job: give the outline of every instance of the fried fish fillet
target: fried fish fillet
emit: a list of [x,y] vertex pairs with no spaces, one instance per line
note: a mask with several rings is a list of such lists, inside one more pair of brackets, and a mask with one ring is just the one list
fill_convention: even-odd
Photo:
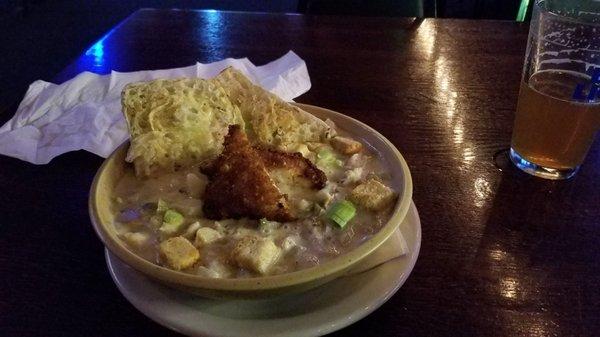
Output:
[[276,169],[283,169],[291,176],[304,178],[308,184],[310,188],[318,190],[324,188],[327,180],[326,175],[309,160],[303,157],[301,153],[288,153],[262,148],[255,148],[269,171]]
[[224,149],[222,153],[216,160],[209,173],[210,181],[206,188],[205,193],[203,209],[205,216],[210,219],[238,218],[245,217],[256,219],[264,218],[275,221],[284,222],[294,220],[287,200],[271,179],[260,155],[250,144],[247,137],[239,125],[231,125],[224,141]]
[[325,187],[327,179],[325,174],[311,162],[299,153],[287,153],[261,147],[252,147],[249,142],[247,136],[238,125],[229,127],[229,132],[224,141],[224,149],[222,153],[209,168],[204,168],[204,173],[208,175],[210,180],[205,192],[203,209],[205,216],[211,219],[237,218],[244,217],[255,219],[265,218],[269,220],[282,222],[294,220],[299,213],[297,207],[298,202],[309,195]]

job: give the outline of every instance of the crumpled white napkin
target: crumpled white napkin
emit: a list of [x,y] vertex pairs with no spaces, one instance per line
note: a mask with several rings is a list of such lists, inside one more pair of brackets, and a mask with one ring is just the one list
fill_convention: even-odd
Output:
[[255,83],[289,101],[309,90],[311,85],[305,62],[291,50],[288,53],[273,62],[257,67],[246,58],[240,59],[226,59],[208,64],[197,63],[188,67],[160,70],[143,71],[124,73],[114,71],[106,75],[100,75],[89,72],[83,72],[65,83],[58,85],[39,80],[32,83],[12,119],[0,128],[0,153],[36,164],[46,164],[55,157],[66,152],[83,149],[103,157],[110,155],[114,149],[129,137],[121,110],[120,97],[122,88],[128,83],[163,78],[193,77],[210,78],[231,65],[245,74]]

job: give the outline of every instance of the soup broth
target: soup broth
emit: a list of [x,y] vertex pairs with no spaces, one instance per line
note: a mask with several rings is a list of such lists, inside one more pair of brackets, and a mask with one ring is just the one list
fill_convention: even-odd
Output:
[[[181,168],[174,172],[150,178],[137,178],[132,167],[121,177],[116,186],[112,208],[116,215],[114,225],[120,237],[132,251],[151,262],[184,272],[215,278],[244,278],[287,273],[318,265],[353,249],[379,231],[389,218],[394,202],[389,202],[383,207],[373,207],[372,203],[377,202],[381,196],[364,194],[363,202],[352,196],[361,184],[373,183],[388,189],[383,191],[390,194],[390,173],[380,158],[363,147],[359,153],[345,154],[328,143],[313,143],[298,149],[302,154],[324,172],[328,180],[324,188],[312,191],[290,182],[274,173],[270,175],[298,214],[298,219],[290,222],[280,222],[248,218],[213,220],[204,217],[202,208],[205,190],[210,178],[197,166]],[[166,242],[175,238],[186,238],[194,262],[182,264],[180,269],[166,258],[161,249],[166,249]],[[333,205],[342,200],[355,200],[356,215],[342,228],[331,220],[328,212]],[[178,225],[171,228],[165,225],[165,221],[172,221],[173,216]],[[247,241],[252,245],[252,249],[239,246]],[[368,192],[372,189],[362,188]]]

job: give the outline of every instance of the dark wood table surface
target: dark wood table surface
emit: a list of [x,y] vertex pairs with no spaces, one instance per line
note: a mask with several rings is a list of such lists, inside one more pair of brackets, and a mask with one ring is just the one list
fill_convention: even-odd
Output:
[[[507,165],[494,166],[493,155],[509,146],[528,29],[526,24],[497,21],[336,17],[196,11],[141,10],[132,15],[54,78],[60,83],[83,71],[106,72],[176,67],[234,57],[249,57],[255,64],[263,64],[293,50],[307,62],[313,88],[297,101],[334,109],[369,124],[393,142],[405,156],[414,180],[414,199],[422,220],[422,248],[416,267],[404,286],[383,306],[364,319],[332,335],[341,336],[596,336],[600,333],[600,148],[597,140],[579,174],[569,181],[548,181],[526,175]],[[161,336],[178,335],[146,318],[124,299],[110,279],[104,259],[104,249],[89,223],[87,209],[88,189],[102,159],[83,151],[60,156],[47,165],[39,166],[0,156],[0,336]]]

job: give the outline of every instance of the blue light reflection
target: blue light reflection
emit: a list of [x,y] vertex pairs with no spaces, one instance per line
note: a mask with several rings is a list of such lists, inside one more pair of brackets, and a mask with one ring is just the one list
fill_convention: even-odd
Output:
[[110,56],[105,49],[105,40],[115,31],[116,27],[102,37],[89,48],[86,51],[82,57],[78,61],[79,65],[86,70],[91,71],[97,73],[107,73],[111,70],[107,61],[107,56]]
[[93,67],[102,67],[102,66],[104,62],[104,39],[106,38],[103,38],[90,47],[85,53],[86,56],[90,56],[94,58],[92,63]]
[[216,61],[228,57],[222,47],[227,38],[225,30],[225,23],[221,12],[213,9],[198,11],[201,24],[196,32],[196,37],[200,42],[203,48],[210,51],[210,59],[201,60],[204,62],[211,61]]

